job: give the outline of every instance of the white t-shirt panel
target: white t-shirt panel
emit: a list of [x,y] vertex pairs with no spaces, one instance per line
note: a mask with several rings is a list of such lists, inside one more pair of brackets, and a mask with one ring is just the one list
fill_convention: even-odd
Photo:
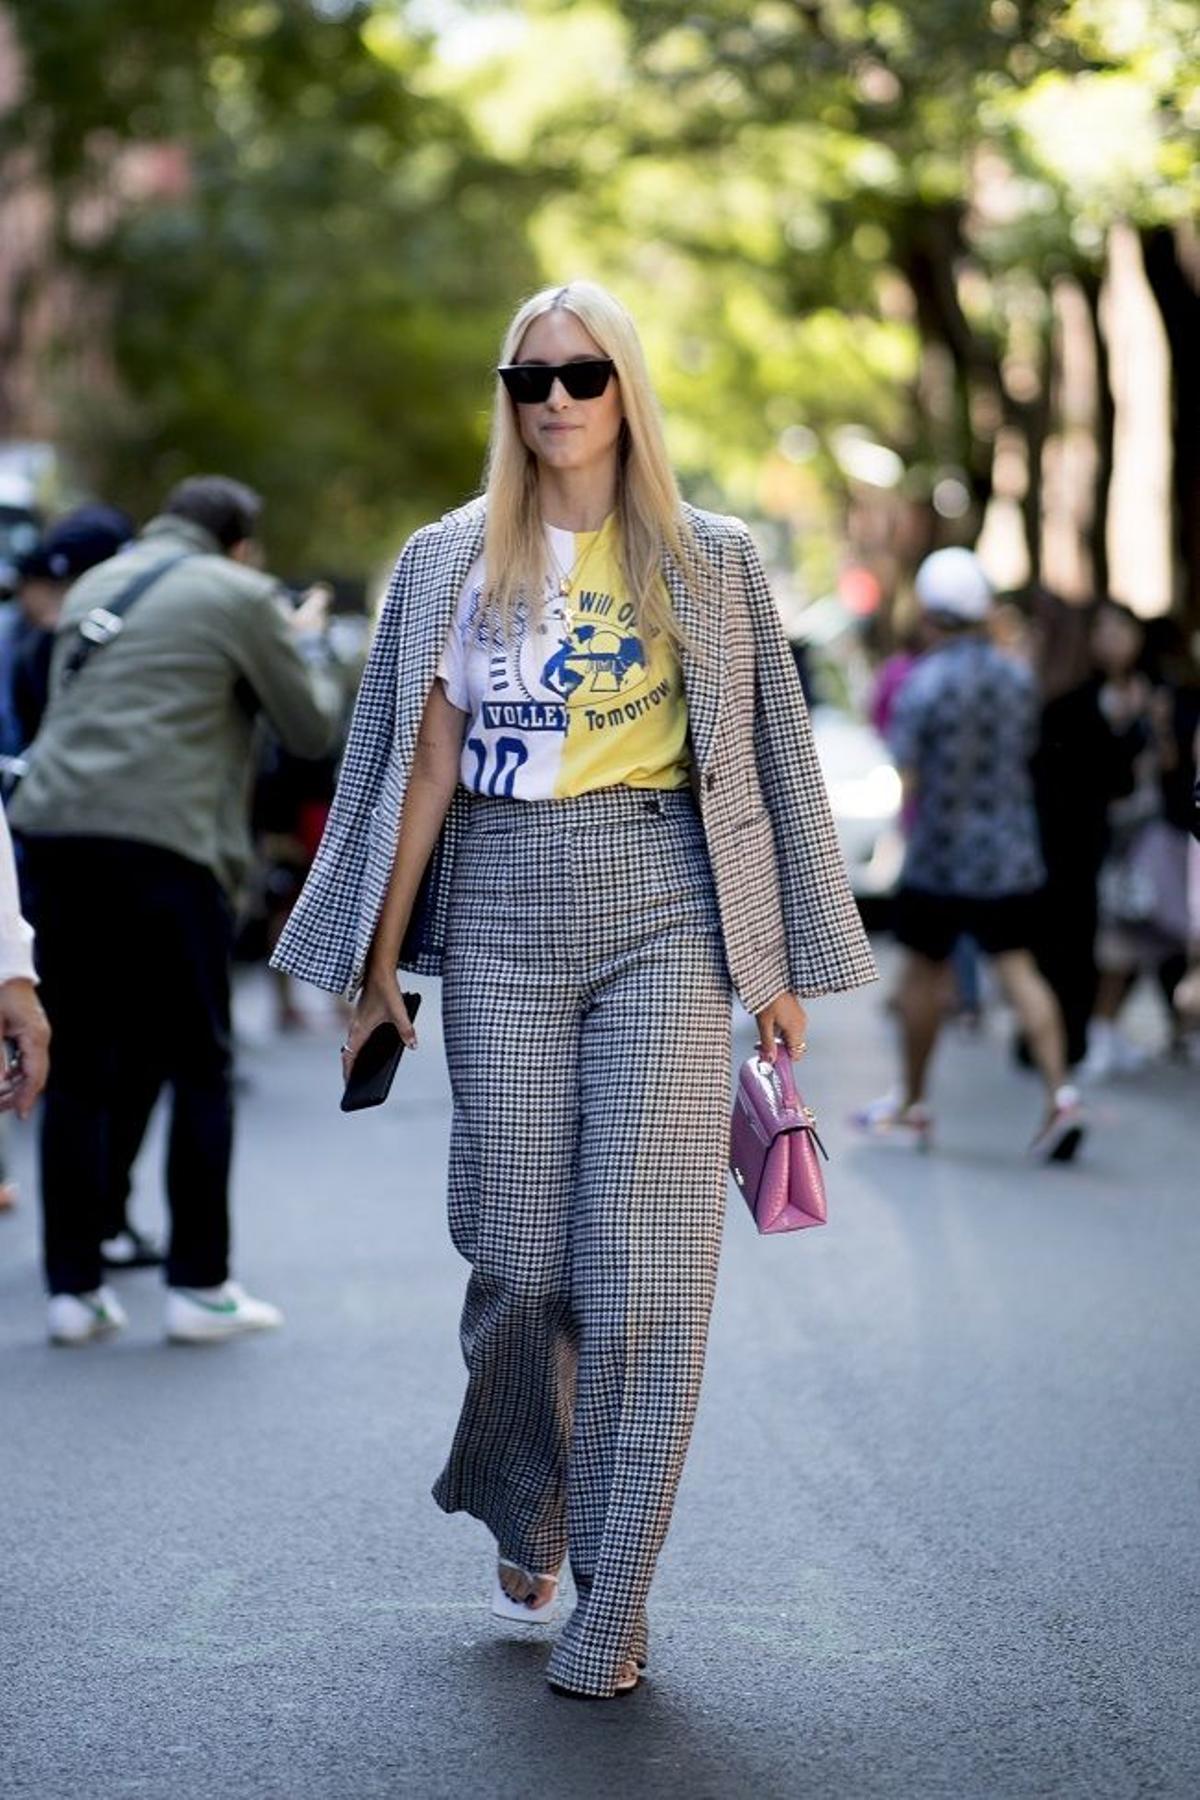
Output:
[[662,636],[647,650],[636,630],[635,610],[625,594],[614,522],[610,520],[599,532],[575,534],[547,526],[551,566],[579,576],[565,598],[552,578],[540,618],[531,623],[528,608],[518,608],[513,635],[506,643],[484,613],[485,569],[480,557],[467,575],[437,672],[453,705],[468,714],[460,770],[461,783],[472,792],[530,800],[567,796],[615,784],[673,789],[687,784],[689,766],[686,701],[677,657]]

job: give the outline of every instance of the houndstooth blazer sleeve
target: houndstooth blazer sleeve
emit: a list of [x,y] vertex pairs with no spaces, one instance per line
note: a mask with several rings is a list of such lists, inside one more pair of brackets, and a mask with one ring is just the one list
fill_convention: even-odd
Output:
[[273,954],[271,965],[332,992],[346,993],[353,987],[356,945],[373,810],[386,784],[396,742],[397,673],[404,603],[409,574],[419,548],[419,533],[405,548],[393,571],[360,685],[331,809],[313,867]]
[[786,959],[774,972],[764,969],[764,986],[775,991],[749,995],[750,1011],[760,1007],[785,985],[802,997],[849,989],[878,978],[846,872],[813,739],[807,705],[759,555],[747,528],[738,520],[743,587],[753,635],[755,658],[754,752],[759,780],[773,830]]

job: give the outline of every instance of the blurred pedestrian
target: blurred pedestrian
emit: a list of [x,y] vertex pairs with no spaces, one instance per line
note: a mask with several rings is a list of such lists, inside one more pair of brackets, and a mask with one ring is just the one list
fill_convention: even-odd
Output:
[[[1122,697],[1136,666],[1142,636],[1128,610],[1104,599],[1093,610],[1088,640],[1093,668],[1083,681],[1050,695],[1043,706],[1037,750],[1032,763],[1035,798],[1046,872],[1036,948],[1038,964],[1055,992],[1063,1016],[1068,1064],[1080,1064],[1086,1056],[1097,988],[1098,882],[1110,837],[1109,812],[1116,800],[1132,791],[1136,761],[1148,741],[1139,717],[1149,693],[1139,685],[1137,704],[1129,706]],[[1043,617],[1050,617],[1051,597],[1041,594]]]
[[[16,597],[0,606],[0,767],[0,787],[8,793],[19,772],[21,755],[35,734],[44,707],[50,655],[63,598],[72,581],[89,568],[113,555],[133,535],[132,521],[116,508],[95,504],[80,507],[52,523],[30,547],[20,552],[15,561]],[[15,1204],[16,1186],[7,1179],[7,1123],[0,1119],[0,1206]]]
[[414,1046],[396,965],[444,975],[443,1012],[454,1099],[450,1162],[450,1231],[472,1268],[462,1327],[469,1376],[463,1414],[434,1498],[446,1512],[469,1511],[494,1533],[499,1560],[494,1609],[531,1625],[550,1617],[568,1547],[579,1602],[548,1663],[552,1686],[598,1699],[635,1686],[647,1653],[646,1600],[686,1453],[702,1368],[727,1182],[731,986],[757,1018],[763,1057],[803,1052],[806,1015],[798,997],[855,986],[874,973],[840,858],[793,660],[753,544],[742,524],[681,505],[633,321],[602,288],[579,281],[535,296],[518,311],[505,341],[485,498],[417,533],[401,556],[365,678],[328,829],[312,873],[275,953],[278,967],[358,998],[343,1058],[346,1072],[373,1031],[388,1020]]
[[1171,994],[1185,971],[1188,934],[1187,837],[1194,766],[1190,749],[1196,718],[1165,678],[1159,659],[1147,654],[1145,623],[1117,601],[1105,598],[1098,608],[1091,639],[1099,673],[1097,702],[1108,729],[1123,750],[1127,775],[1107,807],[1107,847],[1099,875],[1099,925],[1095,947],[1099,977],[1082,1074],[1091,1081],[1138,1070],[1146,1061],[1146,1052],[1127,1038],[1119,1019],[1142,973],[1158,975],[1172,1028]]
[[230,1033],[231,897],[250,853],[246,820],[252,729],[259,708],[295,750],[317,756],[333,741],[338,697],[305,662],[301,642],[319,621],[280,602],[274,582],[255,568],[259,497],[237,482],[213,475],[180,483],[132,549],[87,574],[67,595],[52,666],[50,703],[10,815],[23,836],[46,1007],[56,1036],[42,1119],[41,1165],[50,1333],[57,1342],[80,1343],[122,1326],[125,1314],[101,1279],[100,1236],[116,1192],[124,1195],[150,1112],[164,1084],[173,1094],[166,1182],[171,1220],[165,1326],[174,1339],[207,1340],[280,1323],[280,1313],[229,1281],[228,1186],[233,1117]]
[[33,740],[46,705],[51,657],[64,598],[71,585],[86,571],[116,554],[134,535],[134,523],[123,511],[104,504],[86,504],[50,524],[36,545],[17,558],[18,588],[15,600],[0,612],[0,754],[16,756]]
[[920,620],[898,635],[897,647],[880,665],[873,678],[868,705],[868,715],[873,728],[884,738],[888,738],[892,720],[899,697],[927,647],[927,641]]
[[[79,576],[118,553],[134,536],[133,522],[122,510],[99,503],[82,506],[53,522],[34,545],[17,559],[18,595],[0,625],[0,738],[5,756],[14,758],[9,781],[14,781],[42,719],[47,701],[51,656],[65,594]],[[154,1267],[162,1262],[161,1247],[134,1225],[128,1211],[127,1196],[116,1192],[102,1230],[102,1263],[106,1268]]]
[[[1188,942],[1188,965],[1184,975],[1174,990],[1173,1004],[1185,1027],[1200,1027],[1200,781],[1194,779],[1189,824],[1192,841],[1189,845],[1187,870],[1189,927]],[[1193,770],[1200,762],[1200,727],[1192,740]]]
[[[46,1082],[49,1027],[36,992],[37,979],[32,954],[32,929],[21,915],[15,861],[6,817],[0,809],[0,1112],[15,1111],[22,1120],[28,1117]],[[13,1183],[0,1182],[0,1211],[10,1210],[17,1198]]]
[[927,1076],[945,1014],[954,944],[967,933],[988,957],[1025,1034],[1046,1090],[1046,1113],[1029,1149],[1038,1161],[1068,1160],[1078,1148],[1085,1128],[1078,1094],[1066,1081],[1060,1009],[1032,957],[1043,872],[1028,766],[1035,742],[1037,705],[1032,676],[1019,662],[993,646],[985,635],[992,594],[982,567],[971,552],[956,547],[932,553],[917,572],[916,591],[931,637],[931,648],[907,680],[896,704],[890,733],[893,752],[915,810],[893,914],[895,934],[907,951],[897,1002],[903,1045],[903,1086],[857,1113],[856,1122],[872,1135],[901,1137],[924,1146],[932,1139],[933,1116],[926,1102]]
[[[337,758],[309,759],[292,756],[272,734],[262,745],[252,811],[257,864],[253,910],[256,922],[265,933],[265,954],[271,955],[311,866],[322,835],[335,785]],[[308,1028],[308,1016],[295,996],[295,983],[284,971],[271,970],[276,1029],[282,1033],[302,1032]]]
[[[317,759],[295,756],[270,729],[260,731],[252,809],[252,825],[256,856],[250,904],[242,924],[242,945],[257,945],[256,955],[272,953],[315,857],[326,824],[335,787],[340,750],[348,728],[353,699],[365,662],[371,630],[364,614],[342,614],[329,621],[331,653],[343,685],[343,715],[336,753]],[[294,980],[285,971],[271,969],[276,1027],[282,1034],[308,1030],[310,1016],[297,999]],[[331,1015],[343,1027],[348,1015],[348,1004],[339,997],[333,1004]],[[330,602],[334,590],[322,583]]]
[[[886,740],[903,689],[931,642],[921,616],[900,636],[897,648],[877,670],[868,705],[869,718],[876,731]],[[978,1030],[984,1022],[978,948],[969,936],[961,935],[951,951],[952,982],[947,994],[946,1009],[949,1016],[969,1030]],[[900,817],[902,830],[907,834],[914,824],[917,804],[915,789],[911,789],[904,797]],[[896,1002],[891,1000],[887,1010],[896,1011]]]

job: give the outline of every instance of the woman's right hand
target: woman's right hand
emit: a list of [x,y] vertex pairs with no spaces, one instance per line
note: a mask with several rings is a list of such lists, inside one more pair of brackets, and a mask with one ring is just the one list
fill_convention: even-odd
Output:
[[341,1053],[343,1080],[348,1079],[353,1063],[364,1043],[378,1026],[390,1020],[396,1027],[406,1048],[413,1050],[417,1049],[417,1037],[403,1000],[396,975],[382,977],[368,973],[353,1012]]

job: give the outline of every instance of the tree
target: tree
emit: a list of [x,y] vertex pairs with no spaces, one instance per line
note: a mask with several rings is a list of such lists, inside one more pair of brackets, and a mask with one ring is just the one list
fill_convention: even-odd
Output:
[[[854,423],[902,452],[907,493],[926,504],[940,490],[950,516],[968,499],[966,517],[929,517],[908,548],[915,554],[935,529],[969,536],[991,495],[999,439],[1021,444],[1027,477],[1022,511],[1030,565],[1036,574],[1043,536],[1041,471],[1057,432],[1059,292],[1069,283],[1089,301],[1095,326],[1097,455],[1090,535],[1101,575],[1112,415],[1098,305],[1108,224],[1124,215],[1177,234],[1200,194],[1191,143],[1198,92],[1192,9],[1173,0],[910,0],[902,7],[889,0],[624,0],[609,9],[530,5],[535,31],[519,60],[559,68],[562,47],[608,18],[604,53],[567,67],[567,107],[533,101],[527,147],[583,174],[577,198],[551,200],[534,232],[541,246],[586,256],[633,295],[645,294],[673,341],[663,381],[685,457],[697,470],[708,456],[736,492],[787,432],[816,434],[809,470],[834,495],[848,477],[837,439]],[[1177,417],[1200,417],[1192,370],[1184,353],[1176,356]]]
[[[288,566],[365,572],[417,518],[460,499],[477,483],[497,338],[515,296],[535,278],[523,230],[535,185],[481,150],[459,108],[429,81],[433,50],[394,7],[352,0],[180,0],[172,9],[146,8],[137,0],[39,0],[16,11],[25,64],[24,93],[6,128],[30,150],[57,203],[56,259],[82,271],[107,302],[101,326],[116,379],[81,383],[70,330],[59,341],[63,434],[100,489],[144,515],[174,478],[196,468],[225,468],[264,489],[272,553]],[[172,182],[153,180],[165,157]]]

